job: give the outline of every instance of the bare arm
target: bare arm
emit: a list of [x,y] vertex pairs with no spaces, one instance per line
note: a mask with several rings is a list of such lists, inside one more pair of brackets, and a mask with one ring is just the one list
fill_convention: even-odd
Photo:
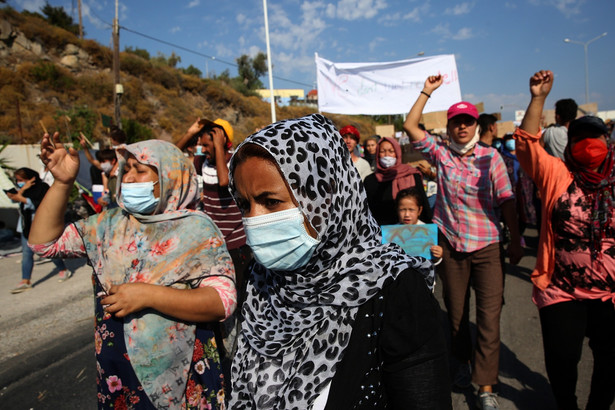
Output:
[[217,172],[218,182],[221,187],[227,187],[229,182],[228,176],[229,172],[227,165],[226,151],[225,147],[226,141],[226,137],[223,130],[221,128],[215,127],[212,131],[212,135],[215,151],[215,163]]
[[24,204],[27,204],[27,198],[23,195],[30,187],[34,185],[36,178],[32,178],[26,182],[22,188],[20,188],[16,194],[7,193],[7,195],[12,201],[16,202],[20,202]]
[[548,70],[542,70],[535,73],[530,79],[530,87],[531,99],[520,127],[523,130],[533,135],[537,135],[540,129],[540,122],[545,101],[553,85],[553,73]]
[[203,125],[199,124],[200,118],[197,118],[197,119],[190,127],[186,132],[175,144],[180,150],[183,150],[186,145],[195,134],[196,134],[202,129]]
[[119,285],[113,285],[109,290],[108,295],[101,300],[102,305],[108,305],[104,309],[118,317],[124,317],[128,314],[138,312],[144,309],[149,308],[181,320],[196,322],[206,322],[222,320],[225,316],[224,306],[217,291],[213,288],[208,286],[194,289],[177,289],[165,286],[142,283],[128,283]]
[[47,166],[54,177],[54,182],[46,194],[37,210],[28,239],[30,244],[41,244],[53,241],[60,237],[64,230],[64,215],[71,190],[79,169],[79,159],[77,151],[72,148],[67,151],[59,140],[59,133],[55,132],[52,140],[48,133],[44,135],[41,145],[41,159]]
[[431,76],[426,79],[424,87],[422,91],[419,95],[415,103],[412,107],[404,123],[403,128],[409,136],[412,141],[421,141],[425,136],[424,131],[419,128],[419,124],[422,113],[429,97],[442,83],[443,79],[441,75],[434,76]]
[[518,224],[516,208],[516,202],[514,199],[510,199],[501,204],[502,217],[506,225],[509,229],[511,240],[508,250],[510,264],[517,265],[523,256],[523,250],[521,246],[521,237],[518,228]]
[[93,157],[88,148],[87,142],[86,141],[83,135],[80,139],[80,144],[82,147],[87,160],[94,166],[98,169],[102,170],[100,163],[97,159]]

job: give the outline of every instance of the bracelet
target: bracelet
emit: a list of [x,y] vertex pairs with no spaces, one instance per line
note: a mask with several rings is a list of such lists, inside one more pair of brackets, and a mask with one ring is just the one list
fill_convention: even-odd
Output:
[[423,91],[421,91],[421,94],[423,94],[427,96],[429,99],[431,96],[431,95]]

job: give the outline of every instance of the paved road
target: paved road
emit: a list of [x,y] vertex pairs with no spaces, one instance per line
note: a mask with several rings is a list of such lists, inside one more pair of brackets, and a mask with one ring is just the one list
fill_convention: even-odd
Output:
[[[83,260],[68,261],[68,265],[77,273],[68,282],[58,283],[52,263],[36,263],[33,277],[35,286],[32,290],[13,296],[9,291],[20,279],[20,255],[0,259],[0,409],[96,409],[95,366],[93,347],[93,305],[90,275],[91,271]],[[509,267],[506,280],[505,301],[501,323],[502,343],[500,370],[500,404],[502,409],[555,409],[544,367],[538,312],[530,299],[531,289],[529,275],[536,259],[530,248],[519,267]],[[584,407],[589,389],[592,361],[589,349],[585,346],[579,369],[579,381],[577,391],[580,407]],[[475,409],[474,389],[453,392],[454,409]],[[528,243],[535,239],[535,232],[529,231]],[[441,319],[446,323],[444,311]]]

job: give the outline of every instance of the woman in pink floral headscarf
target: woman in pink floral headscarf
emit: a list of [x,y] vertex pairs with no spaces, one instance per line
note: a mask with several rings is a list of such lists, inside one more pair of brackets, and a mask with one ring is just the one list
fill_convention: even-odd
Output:
[[62,148],[56,132],[53,140],[46,134],[43,139],[41,157],[56,179],[45,197],[33,225],[29,240],[32,248],[39,254],[67,257],[86,257],[93,270],[96,309],[95,340],[98,373],[97,378],[99,408],[224,408],[224,383],[220,366],[220,357],[210,323],[222,320],[234,310],[236,298],[233,267],[221,234],[210,218],[194,209],[200,195],[194,167],[173,144],[154,140],[129,145],[118,152],[120,185],[117,194],[119,207],[64,227],[63,214],[71,187],[79,166],[77,152]]

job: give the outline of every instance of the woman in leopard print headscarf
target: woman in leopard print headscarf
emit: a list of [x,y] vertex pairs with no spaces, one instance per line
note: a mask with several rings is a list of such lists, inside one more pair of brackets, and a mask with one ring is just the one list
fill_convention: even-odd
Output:
[[232,365],[232,408],[282,409],[369,408],[384,406],[410,408],[414,402],[433,409],[450,407],[444,338],[438,323],[438,305],[429,289],[433,287],[433,268],[424,258],[407,256],[397,245],[381,244],[381,233],[368,208],[362,184],[341,137],[331,122],[323,116],[315,115],[275,123],[249,137],[239,146],[230,166],[230,189],[243,214],[247,238],[256,258],[249,280],[238,349]]

